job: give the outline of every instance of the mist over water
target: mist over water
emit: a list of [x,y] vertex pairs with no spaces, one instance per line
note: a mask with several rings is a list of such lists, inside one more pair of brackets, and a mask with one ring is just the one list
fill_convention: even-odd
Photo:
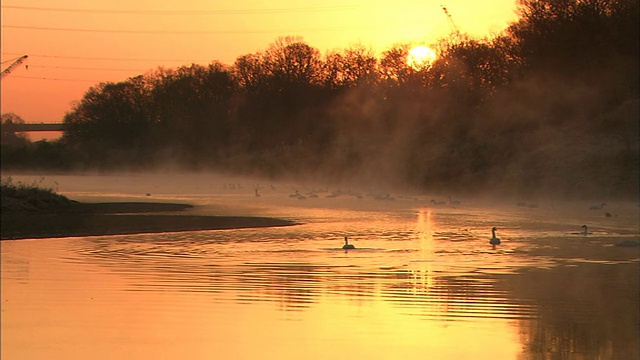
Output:
[[[425,93],[409,83],[391,91],[362,86],[348,89],[321,106],[321,110],[300,109],[300,104],[282,108],[283,112],[302,113],[287,121],[270,119],[266,115],[240,125],[225,142],[196,133],[184,142],[177,139],[146,139],[155,146],[139,156],[135,151],[113,146],[93,156],[94,165],[106,170],[122,168],[156,172],[161,176],[184,171],[220,172],[250,176],[282,182],[330,184],[335,187],[345,186],[363,191],[392,189],[472,196],[512,197],[596,201],[611,199],[638,201],[640,175],[638,166],[640,149],[637,120],[640,116],[638,99],[632,97],[627,100],[605,101],[609,89],[596,82],[597,74],[589,82],[546,75],[526,77],[513,82],[508,89],[496,89],[478,108],[470,107],[459,92],[448,89],[431,89]],[[183,123],[174,132],[195,131],[189,123]],[[185,149],[185,142],[199,144],[197,149]]]
[[[554,357],[567,358],[635,358],[639,355],[638,320],[640,248],[615,246],[623,240],[640,241],[638,203],[610,201],[600,210],[589,210],[593,202],[551,200],[525,203],[453,194],[425,194],[387,187],[384,192],[307,182],[280,182],[207,174],[135,174],[12,176],[17,181],[57,185],[60,193],[79,201],[150,201],[191,203],[196,206],[186,214],[271,216],[298,221],[293,227],[9,241],[2,242],[2,358],[22,354],[24,358],[61,357],[65,358],[166,357],[208,358],[215,356],[249,359],[268,354],[281,358],[423,358],[426,352],[439,359],[484,357],[499,359]],[[488,242],[494,225],[502,242],[494,251]],[[345,235],[357,250],[341,250]],[[582,224],[589,225],[589,235],[580,234]]]

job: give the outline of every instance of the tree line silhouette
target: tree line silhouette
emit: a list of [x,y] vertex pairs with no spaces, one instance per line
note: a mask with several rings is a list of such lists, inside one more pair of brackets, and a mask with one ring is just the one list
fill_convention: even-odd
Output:
[[169,165],[191,170],[202,169],[267,176],[293,176],[334,180],[366,181],[371,186],[405,185],[420,189],[456,191],[494,189],[521,194],[547,193],[598,196],[637,196],[639,172],[638,77],[638,0],[519,0],[517,21],[492,38],[478,39],[455,33],[434,45],[439,57],[432,63],[415,69],[407,64],[408,44],[397,44],[376,57],[370,49],[360,45],[325,54],[296,37],[279,38],[264,51],[238,57],[231,66],[219,62],[157,70],[116,83],[102,83],[89,89],[64,118],[69,130],[56,142],[15,146],[3,141],[2,168],[30,167],[46,165],[68,169],[145,169]]

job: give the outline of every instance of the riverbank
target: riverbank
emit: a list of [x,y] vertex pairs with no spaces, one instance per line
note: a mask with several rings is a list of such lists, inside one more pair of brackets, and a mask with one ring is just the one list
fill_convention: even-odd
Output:
[[9,240],[36,238],[43,238],[129,234],[229,229],[286,226],[295,225],[293,221],[263,217],[235,216],[210,216],[179,214],[193,207],[187,204],[139,202],[107,203],[82,203],[71,201],[67,203],[51,205],[45,207],[24,209],[20,207],[13,208],[3,207],[1,217],[0,240]]

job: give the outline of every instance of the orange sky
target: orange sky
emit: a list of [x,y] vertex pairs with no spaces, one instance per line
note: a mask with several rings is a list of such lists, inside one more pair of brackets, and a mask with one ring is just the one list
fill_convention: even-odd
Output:
[[[2,69],[7,68],[13,59],[25,54],[29,55],[28,60],[3,79],[1,85],[1,113],[14,112],[28,122],[60,122],[74,101],[80,100],[89,87],[101,82],[123,80],[163,66],[172,68],[193,63],[206,64],[214,60],[231,65],[238,56],[264,50],[280,36],[294,35],[302,37],[310,45],[324,53],[359,43],[372,48],[378,54],[396,43],[433,43],[451,32],[452,26],[441,7],[446,6],[458,28],[469,35],[480,37],[501,31],[515,19],[516,0],[497,0],[480,2],[475,0],[313,0],[302,2],[291,0],[190,0],[179,2],[172,0],[83,0],[2,0]],[[35,133],[31,138],[56,138],[56,133]]]

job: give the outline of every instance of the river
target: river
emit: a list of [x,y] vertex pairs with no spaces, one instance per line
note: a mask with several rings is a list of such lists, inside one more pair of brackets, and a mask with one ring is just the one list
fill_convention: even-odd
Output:
[[[639,355],[640,248],[615,246],[623,240],[640,240],[638,204],[609,201],[603,210],[588,210],[590,203],[541,201],[524,207],[513,201],[494,202],[489,199],[458,199],[461,204],[433,204],[434,196],[360,193],[343,189],[262,182],[198,175],[12,175],[13,180],[49,186],[78,201],[162,201],[194,204],[189,214],[267,216],[294,220],[300,224],[288,227],[4,241],[1,245],[1,358],[9,359],[423,359],[637,359]],[[488,242],[494,225],[502,242],[493,250]],[[345,235],[357,249],[342,250]],[[580,234],[582,224],[588,224],[589,234]]]

